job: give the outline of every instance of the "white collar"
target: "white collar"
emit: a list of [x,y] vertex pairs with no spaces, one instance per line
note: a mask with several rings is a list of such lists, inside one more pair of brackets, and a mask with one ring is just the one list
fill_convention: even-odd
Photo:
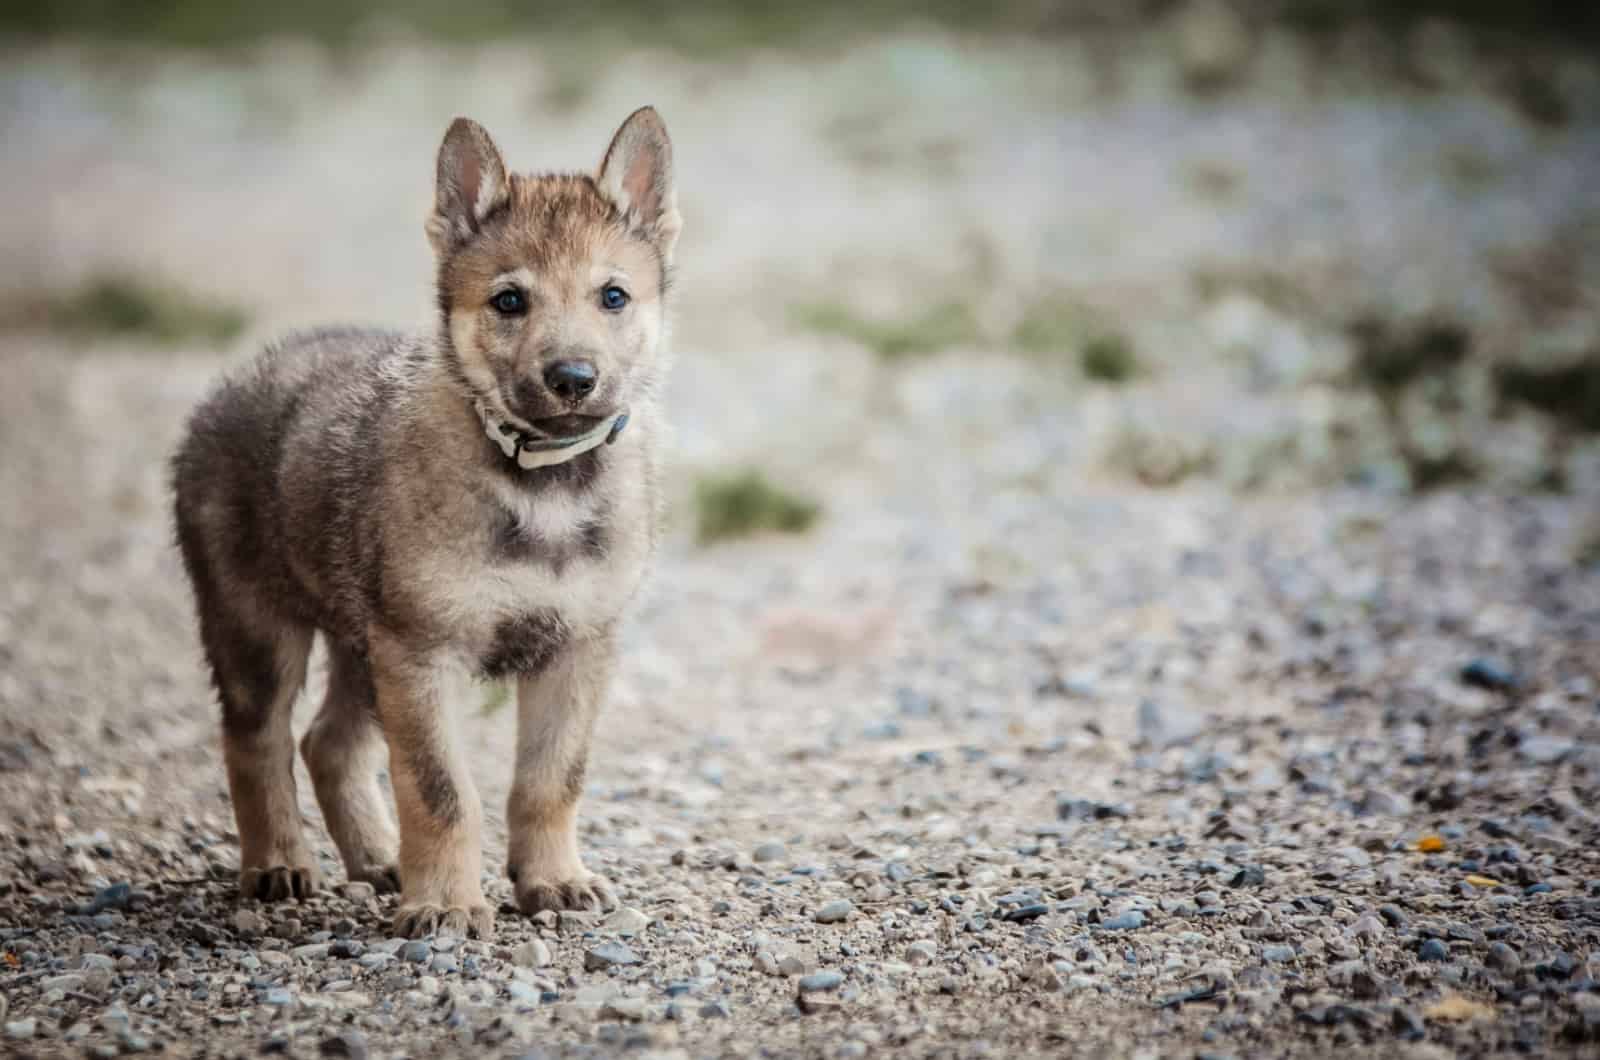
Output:
[[561,438],[540,438],[532,436],[496,416],[481,400],[474,404],[489,438],[496,443],[508,459],[514,459],[521,469],[528,470],[562,463],[604,444],[612,443],[628,423],[628,412],[619,412],[603,420],[590,430],[578,435]]

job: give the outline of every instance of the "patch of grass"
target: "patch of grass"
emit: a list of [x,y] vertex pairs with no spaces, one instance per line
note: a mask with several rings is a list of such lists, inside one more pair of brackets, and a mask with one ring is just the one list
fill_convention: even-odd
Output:
[[1085,375],[1092,380],[1116,384],[1124,383],[1139,374],[1139,364],[1131,344],[1127,338],[1119,333],[1104,333],[1092,337],[1084,344],[1080,352],[1080,365]]
[[1021,319],[1012,333],[1011,342],[1016,349],[1032,354],[1053,354],[1064,353],[1081,343],[1092,326],[1089,314],[1083,307],[1066,298],[1054,296],[1035,300],[1027,306]]
[[1600,349],[1562,364],[1542,365],[1502,363],[1495,366],[1494,381],[1500,396],[1506,400],[1523,404],[1544,413],[1563,428],[1586,433],[1600,432]]
[[1416,327],[1400,328],[1374,315],[1355,320],[1349,329],[1356,351],[1353,369],[1358,382],[1379,391],[1394,392],[1426,374],[1452,369],[1464,360],[1470,347],[1470,336],[1464,328],[1450,321],[1427,321]]
[[1091,380],[1116,384],[1126,382],[1140,374],[1141,368],[1131,342],[1125,334],[1107,326],[1090,311],[1064,297],[1046,297],[1030,304],[1012,334],[1011,343],[1015,348],[1031,354],[1064,354],[1076,349],[1080,370]]
[[39,327],[78,338],[138,338],[169,346],[194,341],[224,346],[238,337],[249,323],[249,315],[238,306],[186,292],[172,284],[156,282],[123,273],[107,273],[92,277],[75,290],[26,299],[13,306],[5,315],[10,326]]
[[811,527],[822,512],[817,502],[790,492],[772,483],[760,471],[748,470],[729,475],[708,477],[696,485],[697,537],[701,545],[767,531],[799,533]]
[[982,336],[975,312],[969,303],[948,299],[907,317],[893,319],[869,318],[846,304],[829,301],[810,302],[794,307],[790,319],[800,327],[824,334],[841,336],[860,343],[887,360],[914,355],[935,353],[951,347],[981,344]]
[[756,47],[822,47],[852,36],[911,23],[932,23],[957,30],[1027,33],[1049,32],[1056,21],[1050,5],[1019,3],[978,5],[952,0],[892,0],[866,5],[840,0],[801,5],[769,0],[704,0],[667,6],[645,0],[618,0],[606,5],[559,3],[554,0],[459,0],[445,5],[427,0],[293,0],[271,5],[238,0],[52,0],[0,6],[0,32],[43,36],[74,34],[118,41],[144,40],[198,47],[244,46],[277,35],[299,35],[342,46],[358,39],[373,26],[389,25],[437,39],[467,41],[498,40],[530,34],[612,40],[630,29],[647,34],[651,44],[698,56],[730,55]]

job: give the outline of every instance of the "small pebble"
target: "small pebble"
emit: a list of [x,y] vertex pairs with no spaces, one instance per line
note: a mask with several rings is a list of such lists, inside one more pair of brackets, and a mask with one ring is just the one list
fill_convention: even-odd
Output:
[[801,978],[798,983],[799,992],[804,993],[822,992],[836,990],[844,981],[843,975],[836,971],[826,970],[813,973]]
[[584,966],[586,971],[597,971],[619,966],[638,964],[641,960],[632,949],[620,943],[605,943],[586,951],[584,957]]
[[853,903],[845,899],[840,899],[826,903],[815,911],[814,918],[815,922],[822,924],[828,924],[841,923],[847,921],[853,916],[855,909]]

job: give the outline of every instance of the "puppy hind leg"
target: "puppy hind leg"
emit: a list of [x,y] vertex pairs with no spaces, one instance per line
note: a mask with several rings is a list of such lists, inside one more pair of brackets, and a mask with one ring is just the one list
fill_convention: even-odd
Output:
[[387,749],[377,715],[376,697],[368,662],[347,648],[330,642],[328,687],[321,709],[301,741],[301,749],[327,828],[341,854],[349,879],[371,883],[380,894],[400,889],[398,862],[399,842],[393,815],[378,779],[387,759]]
[[240,895],[270,901],[307,898],[320,884],[320,874],[302,835],[294,771],[294,742],[290,726],[292,707],[303,683],[312,639],[312,629],[285,623],[252,621],[216,609],[217,601],[202,601],[201,617],[202,633],[222,707],[223,750],[240,843]]

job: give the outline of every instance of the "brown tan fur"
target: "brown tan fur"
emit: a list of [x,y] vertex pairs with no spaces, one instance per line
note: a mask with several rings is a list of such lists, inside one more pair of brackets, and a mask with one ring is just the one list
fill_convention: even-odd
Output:
[[[196,594],[201,635],[222,705],[224,747],[241,845],[241,891],[263,899],[305,896],[319,881],[297,820],[289,716],[316,632],[330,643],[329,690],[301,745],[319,804],[349,876],[402,892],[395,923],[400,934],[492,933],[493,917],[481,890],[481,808],[452,712],[471,676],[517,678],[519,713],[516,777],[508,811],[511,874],[523,912],[612,905],[611,885],[585,869],[577,847],[576,814],[590,738],[614,665],[616,627],[643,576],[659,524],[656,456],[672,255],[678,228],[669,140],[658,116],[646,107],[624,122],[594,177],[511,175],[485,131],[462,118],[450,127],[438,157],[436,209],[426,228],[436,256],[440,328],[433,338],[348,330],[314,333],[269,349],[197,408],[174,464],[179,541]],[[568,437],[625,410],[628,429],[611,443],[550,467],[520,469],[486,435],[477,407],[530,436]],[[397,814],[391,816],[378,779],[386,749]],[[570,387],[553,371],[587,365],[584,388]],[[508,310],[505,291],[519,291],[521,310]]]

